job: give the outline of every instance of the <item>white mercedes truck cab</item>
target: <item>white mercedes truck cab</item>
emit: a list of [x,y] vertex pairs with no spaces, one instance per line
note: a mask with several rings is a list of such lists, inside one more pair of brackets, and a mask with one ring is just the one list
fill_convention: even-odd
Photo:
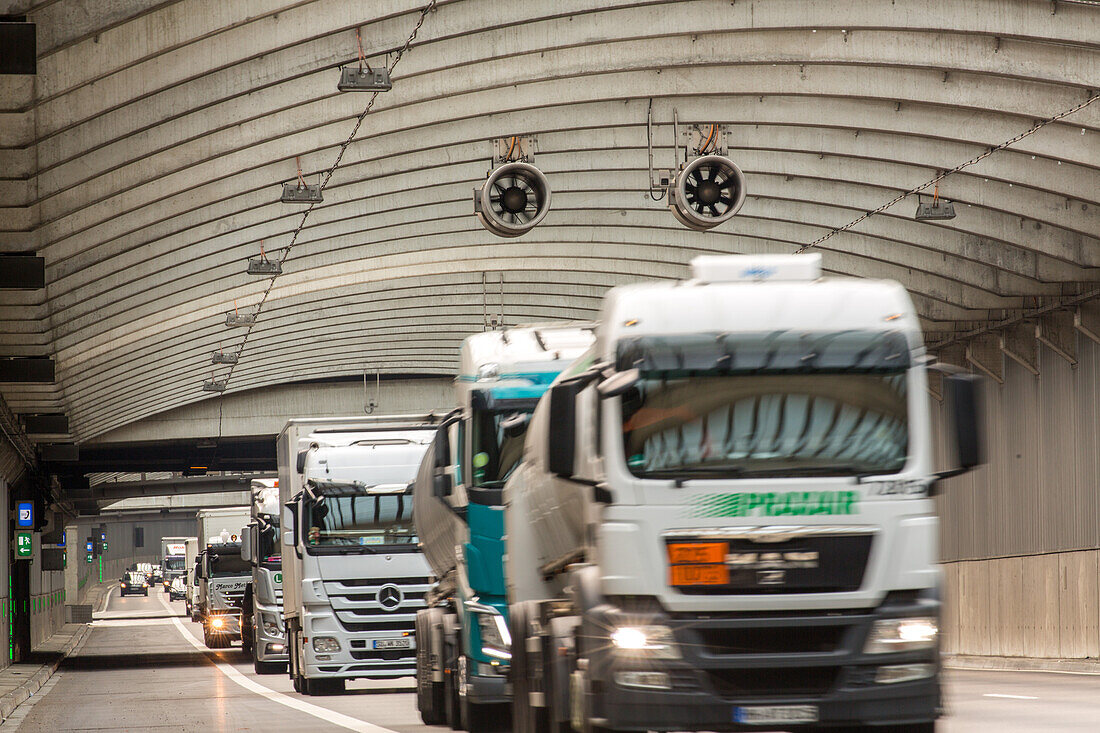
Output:
[[281,512],[277,479],[253,479],[251,483],[251,522],[242,530],[241,557],[252,567],[251,579],[246,586],[241,606],[240,621],[242,649],[252,656],[255,673],[260,674],[272,674],[284,672],[287,666],[286,642],[282,617],[282,568],[279,533]]
[[232,641],[240,638],[239,615],[245,588],[250,578],[251,568],[241,557],[241,530],[249,522],[249,508],[242,507],[199,510],[197,514],[199,541],[205,543],[196,563],[197,585],[196,602],[198,619],[203,625],[205,644],[211,648],[229,647]]
[[308,695],[341,693],[347,679],[403,677],[415,674],[416,653],[414,632],[415,612],[425,606],[424,596],[434,580],[422,553],[413,523],[412,481],[439,421],[437,415],[419,415],[290,420],[277,441],[280,501],[283,506],[282,535],[283,604],[289,659],[289,674],[296,690]]
[[820,255],[813,255],[701,257],[692,262],[693,279],[613,288],[604,301],[593,347],[554,383],[532,416],[522,463],[505,486],[506,572],[510,609],[514,729],[521,733],[551,730],[785,730],[933,731],[941,705],[939,683],[940,576],[934,495],[938,480],[979,464],[976,383],[968,374],[944,377],[944,392],[952,407],[957,469],[936,472],[921,327],[906,291],[897,282],[820,277]]

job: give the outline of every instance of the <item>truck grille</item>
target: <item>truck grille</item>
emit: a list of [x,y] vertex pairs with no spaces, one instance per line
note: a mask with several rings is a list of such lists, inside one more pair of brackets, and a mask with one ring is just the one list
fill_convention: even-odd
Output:
[[706,674],[716,693],[725,697],[742,699],[746,697],[775,696],[777,690],[781,690],[784,696],[812,696],[822,695],[830,691],[836,682],[840,668],[831,666],[830,667],[804,667],[757,669],[752,668],[740,669],[707,670]]
[[717,694],[728,699],[742,700],[757,697],[774,697],[779,689],[783,697],[824,695],[835,688],[845,667],[858,657],[874,617],[859,610],[825,611],[717,614],[707,618],[688,618],[673,616],[674,633],[684,652],[685,662],[694,667],[700,683],[709,687]]
[[[323,582],[336,617],[345,630],[355,632],[377,632],[383,635],[404,632],[414,632],[416,610],[427,607],[424,597],[431,586],[430,577],[378,579],[353,579]],[[399,598],[395,600],[393,596],[384,597],[385,605],[379,601],[379,593],[386,585],[397,588]]]

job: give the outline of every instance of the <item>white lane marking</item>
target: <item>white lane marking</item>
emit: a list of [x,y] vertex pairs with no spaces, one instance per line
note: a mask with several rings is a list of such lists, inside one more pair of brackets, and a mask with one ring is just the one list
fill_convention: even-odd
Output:
[[[322,720],[359,733],[398,733],[392,730],[306,702],[268,688],[253,681],[230,664],[223,662],[213,662],[214,666],[232,681],[247,690],[272,701],[307,714]],[[191,645],[205,653],[208,649],[204,644],[188,632],[177,616],[173,615],[171,620],[181,634]],[[160,597],[161,604],[174,614],[173,608]]]
[[1029,696],[1006,694],[1001,694],[989,693],[983,695],[983,697],[1024,700],[1036,700],[1040,698],[1033,696]]
[[1100,676],[1100,672],[1061,670],[1019,669],[1010,669],[988,668],[973,666],[945,666],[945,668],[953,671],[976,672],[994,672],[1018,674],[1053,674],[1087,676]]
[[129,627],[140,626],[163,625],[171,625],[173,621],[169,618],[108,618],[106,619],[94,619],[93,624],[94,628],[113,627]]

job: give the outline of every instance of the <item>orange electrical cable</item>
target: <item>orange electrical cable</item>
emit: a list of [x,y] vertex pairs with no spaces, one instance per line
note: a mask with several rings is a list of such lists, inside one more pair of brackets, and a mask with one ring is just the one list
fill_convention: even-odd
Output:
[[512,159],[512,153],[515,148],[517,140],[517,136],[512,136],[511,140],[511,144],[506,157],[506,162],[510,162]]
[[304,188],[306,185],[302,174],[300,162],[300,156],[296,156],[297,175],[299,184],[299,188]]
[[362,48],[360,32],[357,27],[356,32],[359,66],[360,72],[365,64],[369,73],[371,70],[370,64],[366,62],[366,58]]
[[715,136],[717,126],[714,122],[711,127],[710,133],[700,152],[701,153],[705,153],[710,145]]

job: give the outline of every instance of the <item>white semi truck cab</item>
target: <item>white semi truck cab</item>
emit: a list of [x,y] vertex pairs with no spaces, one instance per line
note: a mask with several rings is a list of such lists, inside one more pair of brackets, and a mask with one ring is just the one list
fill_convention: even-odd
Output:
[[161,541],[162,585],[164,593],[169,593],[169,588],[174,578],[186,575],[186,543],[187,537],[163,537]]
[[919,321],[904,289],[895,282],[821,278],[819,255],[767,257],[702,257],[693,261],[693,280],[613,288],[603,304],[594,347],[559,378],[535,410],[522,464],[505,487],[506,577],[508,581],[515,730],[524,733],[571,723],[576,730],[785,730],[842,727],[846,730],[932,731],[940,708],[939,673],[940,576],[934,494],[937,481],[980,462],[974,384],[970,376],[945,377],[959,470],[935,472],[926,365]]
[[199,542],[204,544],[196,562],[197,580],[196,606],[204,631],[204,641],[209,648],[224,648],[240,636],[239,614],[246,586],[250,579],[251,568],[241,557],[241,532],[249,521],[249,508],[243,507],[200,510],[197,514]]
[[437,415],[424,415],[290,420],[277,442],[280,500],[284,507],[282,522],[283,603],[289,658],[289,673],[296,690],[305,694],[328,694],[342,691],[346,679],[411,677],[415,672],[414,620],[434,579],[420,549],[413,523],[412,481],[439,422]]
[[241,556],[251,567],[252,573],[242,601],[240,619],[242,649],[252,655],[256,674],[272,674],[285,671],[288,661],[283,618],[282,564],[280,552],[280,520],[281,512],[277,479],[253,479],[251,483],[251,521],[242,533]]

